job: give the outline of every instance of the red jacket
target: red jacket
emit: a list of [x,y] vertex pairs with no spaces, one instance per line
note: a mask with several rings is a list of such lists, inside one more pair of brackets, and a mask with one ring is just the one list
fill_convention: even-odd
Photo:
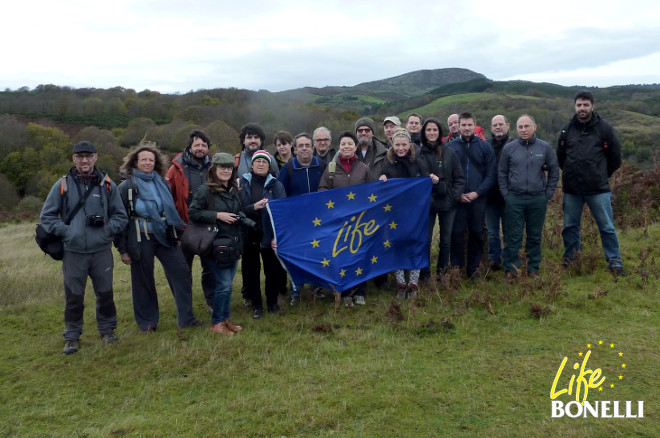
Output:
[[189,159],[186,159],[185,151],[176,155],[171,162],[172,164],[168,170],[166,178],[172,194],[176,208],[181,218],[185,223],[189,223],[188,209],[194,193],[201,183],[205,183],[207,171],[210,166],[212,156],[208,154],[208,157],[201,169],[196,169],[198,181],[191,188],[189,180],[190,173],[193,167]]

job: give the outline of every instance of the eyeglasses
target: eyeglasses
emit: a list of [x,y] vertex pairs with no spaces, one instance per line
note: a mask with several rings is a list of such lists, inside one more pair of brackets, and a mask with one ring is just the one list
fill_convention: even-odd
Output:
[[312,148],[312,147],[311,143],[301,143],[296,145],[296,149],[305,148]]
[[330,142],[330,138],[318,138],[314,140],[317,142]]
[[370,128],[361,128],[356,130],[358,131],[356,132],[361,133],[368,133],[372,131]]
[[92,160],[95,156],[97,154],[81,155],[75,154],[73,157],[75,161],[79,161]]

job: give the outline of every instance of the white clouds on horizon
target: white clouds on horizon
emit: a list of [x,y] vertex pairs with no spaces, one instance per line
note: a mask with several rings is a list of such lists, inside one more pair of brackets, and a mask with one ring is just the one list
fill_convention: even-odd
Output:
[[0,87],[14,89],[48,83],[78,87],[151,89],[163,92],[186,92],[190,90],[232,87],[277,91],[301,87],[346,86],[390,77],[417,70],[453,67],[468,68],[495,80],[520,79],[569,85],[604,86],[660,82],[660,28],[648,18],[660,15],[660,6],[650,1],[637,2],[634,10],[613,0],[584,0],[580,4],[559,0],[530,9],[529,1],[503,0],[497,6],[481,0],[450,6],[428,1],[417,1],[417,15],[396,6],[373,2],[330,1],[322,3],[279,2],[276,10],[270,2],[233,3],[192,0],[182,4],[174,0],[133,2],[126,0],[104,3],[70,0],[55,3],[31,0],[9,3],[6,17],[28,17],[20,20],[8,19],[0,32],[4,44],[5,61],[0,69]]

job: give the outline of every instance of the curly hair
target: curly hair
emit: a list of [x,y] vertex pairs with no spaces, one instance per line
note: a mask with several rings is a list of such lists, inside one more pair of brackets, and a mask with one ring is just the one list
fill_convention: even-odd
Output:
[[137,167],[138,154],[143,151],[147,151],[153,153],[155,157],[154,171],[163,176],[165,175],[166,167],[166,158],[160,151],[155,142],[147,141],[142,140],[138,145],[134,147],[124,159],[123,163],[120,168],[121,173],[126,176],[130,176]]

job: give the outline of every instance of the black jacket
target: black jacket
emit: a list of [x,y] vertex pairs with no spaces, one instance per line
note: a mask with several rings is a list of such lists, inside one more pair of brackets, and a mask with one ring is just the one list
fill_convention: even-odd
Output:
[[590,120],[585,124],[579,122],[577,115],[563,128],[558,140],[557,151],[557,157],[559,166],[563,171],[562,179],[564,192],[577,195],[591,195],[609,192],[610,188],[608,179],[621,165],[621,145],[612,127],[594,111]]
[[[493,136],[489,141],[493,149],[496,159],[496,165],[499,165],[501,154],[504,147],[507,143],[511,141],[508,132],[502,139],[498,140]],[[498,180],[496,178],[494,185],[489,191],[487,195],[487,204],[492,205],[499,205],[503,206],[505,203],[503,198],[500,192]]]
[[[439,146],[435,145],[424,144],[420,152],[420,159],[428,170],[429,174],[433,174],[439,177],[440,181],[436,184],[433,184],[431,198],[432,211],[444,211],[451,210],[458,202],[465,188],[465,178],[461,166],[460,159],[454,150],[444,145]],[[439,158],[439,148],[441,152],[441,156]]]
[[[216,216],[217,212],[225,212],[237,214],[242,211],[242,207],[239,193],[233,188],[228,189],[230,191],[212,192],[212,205],[209,205],[209,185],[203,184],[198,189],[193,196],[189,210],[189,217],[192,222],[203,224],[215,224],[218,228],[218,236],[227,236],[237,238],[242,241],[241,229],[241,221],[237,221],[231,224],[218,220]],[[238,247],[242,249],[242,242]]]
[[416,156],[416,152],[413,144],[410,151],[405,158],[401,159],[394,153],[392,147],[388,150],[386,158],[383,163],[381,170],[381,175],[385,175],[388,179],[393,178],[402,178],[409,177],[428,176],[429,172],[425,163],[420,160]]

